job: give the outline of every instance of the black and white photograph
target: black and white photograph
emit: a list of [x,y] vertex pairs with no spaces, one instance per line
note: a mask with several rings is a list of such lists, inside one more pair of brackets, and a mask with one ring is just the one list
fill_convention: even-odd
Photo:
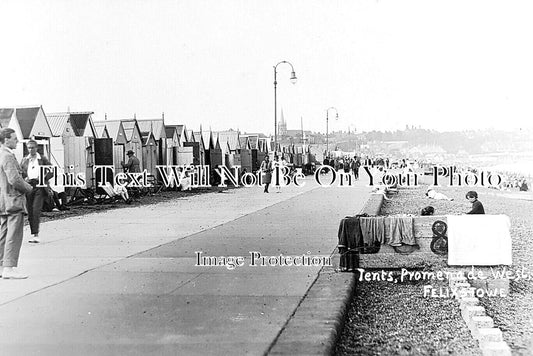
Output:
[[533,356],[533,60],[533,3],[523,0],[402,0],[271,0],[111,0],[0,0],[0,74],[0,355],[198,355]]

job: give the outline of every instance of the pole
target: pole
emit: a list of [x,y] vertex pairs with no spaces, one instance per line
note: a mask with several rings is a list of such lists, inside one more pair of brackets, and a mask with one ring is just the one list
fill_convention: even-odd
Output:
[[283,63],[289,64],[291,68],[292,72],[291,73],[291,78],[290,78],[292,83],[295,84],[297,79],[296,76],[293,65],[289,62],[285,61],[281,61],[274,66],[274,118],[275,124],[274,129],[275,127],[274,134],[274,152],[276,152],[277,146],[277,66]]
[[275,138],[274,145],[274,155],[277,149],[277,75],[276,66],[274,66],[274,125],[275,123],[274,128],[275,128],[274,133]]
[[329,122],[329,118],[328,114],[329,108],[327,112],[326,123],[326,142],[327,146],[326,151],[326,156],[329,156],[329,137],[328,130],[329,130],[328,126]]
[[330,155],[329,154],[329,111],[330,109],[334,109],[336,111],[336,115],[338,119],[338,112],[336,108],[334,107],[329,107],[326,111],[326,156]]

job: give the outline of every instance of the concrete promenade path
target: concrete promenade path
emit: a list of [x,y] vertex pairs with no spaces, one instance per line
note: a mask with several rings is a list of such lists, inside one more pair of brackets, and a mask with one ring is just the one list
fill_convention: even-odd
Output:
[[[152,205],[120,209],[43,223],[41,229],[43,243],[37,245],[27,244],[29,231],[25,230],[25,237],[20,260],[20,270],[31,275],[27,280],[0,280],[0,355],[13,355],[261,355],[266,353],[316,278],[321,267],[305,266],[250,266],[250,250],[265,256],[329,256],[336,246],[338,224],[341,218],[358,212],[368,197],[369,189],[359,182],[351,188],[318,187],[312,178],[307,178],[305,187],[285,186],[280,193],[263,194],[260,187],[234,189],[223,192],[198,195]],[[196,266],[198,250],[206,256],[243,256],[243,265],[232,269],[221,266]]]

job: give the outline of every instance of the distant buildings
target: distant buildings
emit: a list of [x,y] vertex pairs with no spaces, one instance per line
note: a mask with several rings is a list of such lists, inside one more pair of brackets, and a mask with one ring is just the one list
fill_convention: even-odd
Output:
[[278,141],[282,144],[314,144],[318,143],[317,134],[312,133],[312,131],[304,131],[302,122],[302,129],[287,129],[287,125],[286,121],[284,117],[283,110],[281,110],[280,120],[278,123]]

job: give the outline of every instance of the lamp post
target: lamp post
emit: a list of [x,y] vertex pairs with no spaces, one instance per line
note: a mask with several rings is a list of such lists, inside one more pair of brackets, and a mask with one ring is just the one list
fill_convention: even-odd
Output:
[[326,151],[326,155],[329,156],[329,111],[330,109],[334,109],[336,113],[336,119],[340,118],[339,117],[337,109],[334,107],[329,107],[326,111],[326,144],[327,146]]
[[274,129],[275,127],[274,134],[275,138],[274,145],[274,152],[276,152],[277,146],[277,68],[280,64],[284,64],[285,63],[290,65],[291,67],[291,75],[290,79],[293,84],[295,84],[297,80],[293,65],[290,62],[286,61],[282,61],[280,62],[274,66],[274,116],[275,124]]

